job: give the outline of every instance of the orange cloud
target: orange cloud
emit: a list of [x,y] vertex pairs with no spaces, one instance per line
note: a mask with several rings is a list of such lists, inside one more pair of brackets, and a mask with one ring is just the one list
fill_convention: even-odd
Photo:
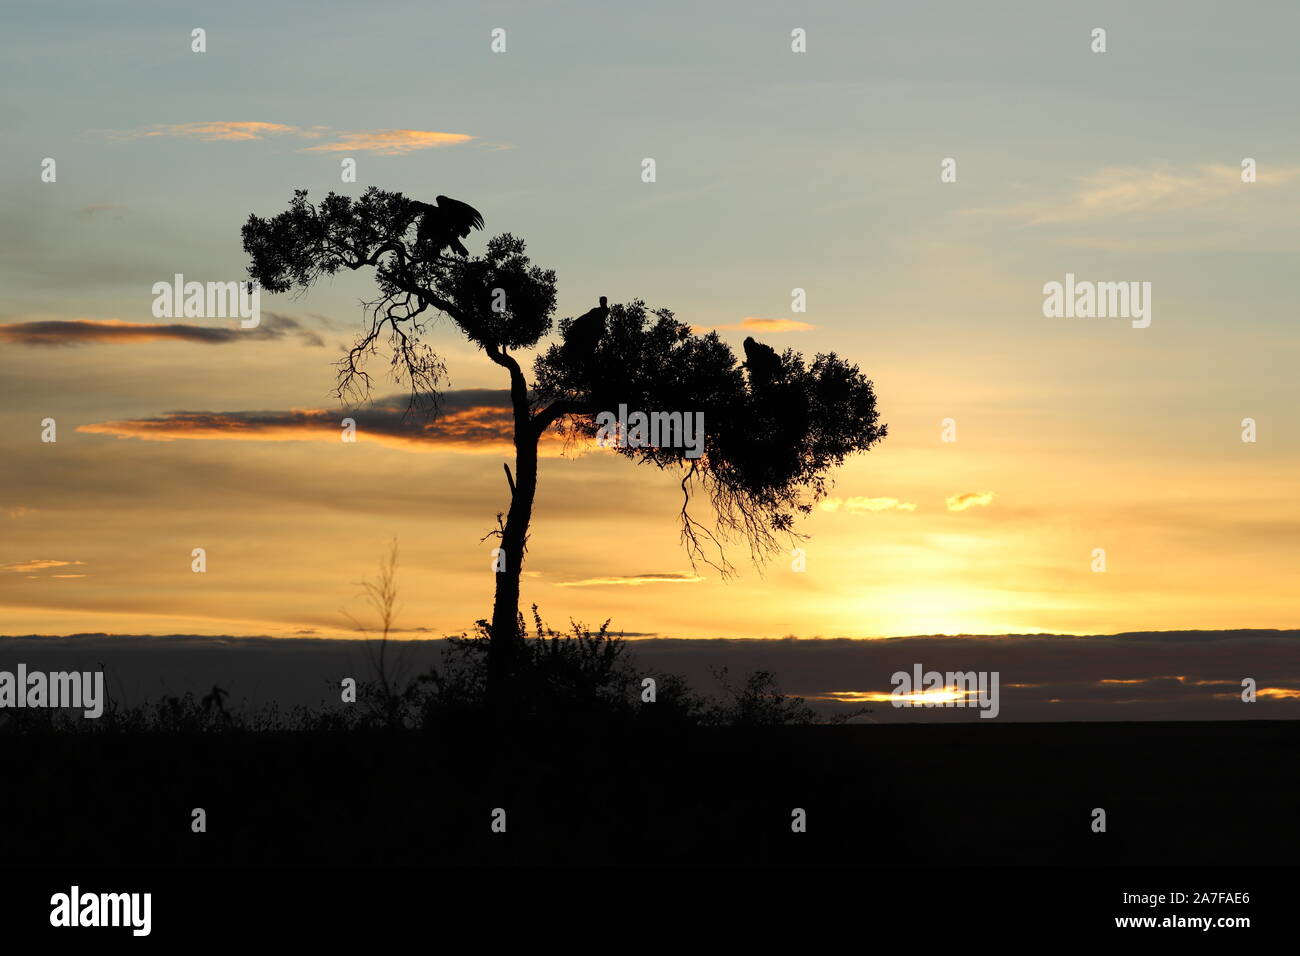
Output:
[[805,322],[790,319],[774,318],[744,317],[739,323],[715,326],[692,326],[692,331],[699,333],[715,330],[737,330],[756,331],[768,333],[778,333],[796,331],[805,331],[815,329],[815,325]]
[[975,506],[987,506],[995,499],[995,492],[970,492],[951,496],[946,499],[947,508],[951,511],[963,511]]
[[85,564],[81,561],[66,561],[46,559],[36,559],[31,561],[0,565],[0,572],[20,573],[44,570],[57,567],[64,567]]
[[354,131],[331,131],[329,127],[315,126],[304,128],[285,124],[249,121],[213,121],[175,124],[159,124],[135,131],[111,132],[110,137],[117,139],[176,137],[196,139],[202,142],[220,142],[262,140],[272,135],[290,135],[309,140],[333,140],[305,148],[301,151],[354,152],[370,152],[382,155],[399,155],[418,150],[461,144],[475,138],[466,134],[410,129],[385,129]]
[[[294,409],[286,411],[216,412],[178,411],[147,419],[115,420],[78,426],[77,431],[150,441],[202,440],[342,442],[344,417],[355,420],[355,440],[407,451],[446,451],[506,454],[513,452],[513,419],[507,390],[469,389],[444,393],[439,413],[428,420],[417,414],[406,415],[407,396],[394,396],[360,410],[318,409]],[[549,431],[542,440],[540,452],[547,457],[562,457],[566,446],[563,438]]]
[[[1278,699],[1300,699],[1300,689],[1290,688],[1273,688],[1262,688],[1257,691],[1257,697],[1264,697]],[[1235,690],[1232,694],[1221,695],[1230,698],[1237,698]]]
[[270,134],[297,133],[298,127],[275,123],[235,121],[216,121],[156,125],[135,134],[125,134],[129,137],[178,137],[195,138],[205,142],[226,141],[244,141],[261,139]]
[[338,141],[309,147],[302,151],[330,151],[335,152],[348,151],[373,152],[382,155],[399,155],[418,150],[459,144],[470,141],[474,137],[464,134],[405,129],[376,130],[340,133]]

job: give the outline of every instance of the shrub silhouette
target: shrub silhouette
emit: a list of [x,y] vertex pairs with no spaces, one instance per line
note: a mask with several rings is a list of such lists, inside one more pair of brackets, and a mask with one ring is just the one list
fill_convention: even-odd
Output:
[[768,670],[760,670],[747,675],[741,686],[736,688],[727,683],[727,669],[723,668],[714,675],[724,687],[728,700],[715,711],[714,722],[726,725],[745,727],[765,727],[814,724],[817,719],[816,713],[806,705],[802,698],[786,696],[779,691],[775,675]]
[[[532,723],[590,724],[596,721],[626,723],[636,720],[640,706],[639,695],[641,676],[627,654],[626,641],[610,635],[608,619],[595,632],[573,621],[568,632],[558,632],[544,624],[534,604],[532,636],[528,635],[521,615],[516,623],[520,633],[520,647],[511,676],[512,713]],[[427,726],[446,720],[482,716],[487,706],[488,657],[491,644],[490,627],[487,621],[478,621],[475,635],[451,638],[442,665],[418,679],[421,723]],[[686,699],[678,695],[664,705],[666,712],[685,705]]]
[[[657,727],[728,726],[763,727],[817,723],[817,715],[801,698],[782,695],[772,672],[761,670],[747,675],[739,688],[727,682],[727,669],[714,673],[725,693],[719,701],[699,696],[680,675],[643,672],[637,668],[625,640],[608,634],[609,620],[594,632],[573,621],[568,632],[560,633],[546,626],[533,604],[534,631],[526,637],[522,615],[518,621],[522,646],[511,688],[521,696],[515,703],[516,713],[533,723],[558,724],[619,723]],[[445,722],[481,718],[487,711],[487,657],[491,639],[487,622],[479,621],[476,635],[451,638],[442,665],[417,679],[411,699],[418,700],[419,724],[435,727]],[[656,701],[641,703],[641,681],[648,676],[656,680]]]

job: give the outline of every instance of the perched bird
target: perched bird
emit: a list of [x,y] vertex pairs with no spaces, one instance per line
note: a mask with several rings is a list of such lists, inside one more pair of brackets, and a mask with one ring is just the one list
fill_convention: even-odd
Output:
[[609,312],[606,296],[600,296],[599,306],[574,319],[570,324],[565,335],[564,350],[569,361],[574,364],[586,364],[594,355],[598,344],[605,331],[605,324]]
[[746,337],[742,343],[746,358],[744,365],[748,370],[751,383],[766,384],[779,377],[782,370],[781,360],[775,350],[769,346],[759,343],[751,337]]
[[415,250],[424,255],[439,256],[444,249],[450,249],[467,258],[469,252],[459,240],[467,237],[472,229],[484,229],[484,222],[481,214],[468,204],[443,196],[436,196],[436,206],[416,201],[411,204],[422,213],[417,232]]

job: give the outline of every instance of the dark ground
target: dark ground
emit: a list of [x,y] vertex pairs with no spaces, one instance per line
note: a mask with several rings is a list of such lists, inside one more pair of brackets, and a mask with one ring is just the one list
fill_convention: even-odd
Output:
[[[488,734],[275,734],[6,736],[0,742],[7,785],[0,789],[4,866],[329,866],[378,865],[855,866],[1110,865],[1252,865],[1290,862],[1300,851],[1300,722],[1232,722],[913,725],[691,730],[679,732],[574,732],[497,742]],[[191,833],[191,809],[207,810],[207,833]],[[1107,833],[1093,833],[1090,826],[1095,806],[1107,810]],[[808,832],[791,833],[791,810],[807,810]],[[507,810],[507,833],[491,833],[491,811]]]

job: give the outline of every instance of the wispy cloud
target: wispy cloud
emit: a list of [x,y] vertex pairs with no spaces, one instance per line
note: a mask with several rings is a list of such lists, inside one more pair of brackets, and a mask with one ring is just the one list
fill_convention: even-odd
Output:
[[[354,418],[356,442],[375,443],[406,451],[443,451],[500,453],[513,450],[513,419],[508,390],[468,389],[443,392],[440,412],[430,420],[416,414],[406,415],[409,396],[401,395],[378,400],[362,409],[352,410],[314,408],[279,411],[174,411],[152,418],[107,421],[78,426],[78,431],[151,441],[202,440],[264,441],[269,442],[306,441],[341,443],[343,417]],[[542,439],[541,452],[548,457],[560,457],[565,449],[565,441],[550,431]]]
[[171,340],[208,344],[222,344],[246,341],[260,341],[280,339],[293,334],[306,344],[319,347],[325,345],[320,336],[294,319],[277,313],[264,312],[258,326],[251,329],[203,326],[177,323],[165,324],[132,323],[116,319],[88,319],[27,321],[0,325],[0,342],[27,346],[62,347],[97,344],[125,344]]
[[886,511],[897,511],[910,512],[916,510],[916,503],[905,502],[893,497],[867,497],[857,496],[846,499],[835,497],[827,498],[819,504],[821,510],[833,513],[842,510],[850,514],[861,514]]
[[1242,184],[1240,167],[1221,164],[1179,166],[1163,163],[1145,167],[1121,166],[1105,167],[1090,175],[1078,178],[1065,196],[1038,196],[1001,207],[959,210],[960,215],[1008,217],[1028,225],[1079,224],[1116,219],[1139,219],[1210,204],[1241,195],[1243,189],[1257,190],[1287,184],[1300,178],[1300,166],[1261,167],[1256,184]]
[[992,503],[996,494],[992,492],[968,492],[951,496],[946,499],[946,505],[949,511],[962,511],[977,506],[986,506]]
[[463,134],[404,129],[382,129],[375,130],[339,133],[336,141],[309,147],[302,151],[316,151],[337,152],[346,151],[371,152],[383,155],[398,155],[418,150],[456,145],[470,141],[473,137]]
[[557,582],[557,586],[566,587],[616,586],[641,586],[653,584],[690,584],[702,582],[704,578],[690,573],[648,573],[643,574],[620,576],[606,576],[566,582]]
[[301,151],[354,152],[368,152],[383,155],[398,155],[418,150],[461,144],[471,141],[474,137],[466,134],[412,129],[378,129],[354,131],[333,130],[325,126],[301,127],[277,123],[253,121],[209,121],[172,124],[158,124],[131,131],[108,131],[109,137],[116,140],[129,140],[160,137],[193,139],[202,142],[239,142],[263,140],[276,136],[290,136],[314,141],[325,140],[312,146],[303,147]]
[[119,139],[170,137],[192,138],[205,142],[264,140],[267,136],[300,132],[299,127],[275,123],[251,121],[211,121],[173,124],[158,124],[140,130],[119,132],[113,136]]
[[84,565],[83,561],[69,561],[46,559],[35,559],[29,561],[0,565],[0,573],[27,573],[61,567]]
[[817,327],[813,324],[792,319],[776,318],[745,317],[738,323],[710,326],[692,326],[693,331],[699,333],[714,330],[742,330],[769,333],[776,333],[811,330]]

